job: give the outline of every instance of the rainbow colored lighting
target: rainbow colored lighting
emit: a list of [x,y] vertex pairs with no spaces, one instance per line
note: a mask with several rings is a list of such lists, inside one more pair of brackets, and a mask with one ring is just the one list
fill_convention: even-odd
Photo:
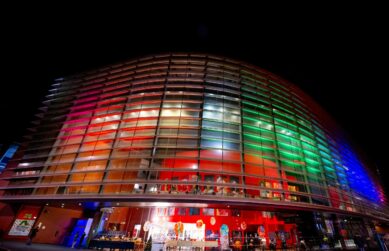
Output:
[[314,210],[318,207],[330,210],[372,214],[385,217],[385,201],[380,185],[348,145],[337,127],[324,111],[296,86],[270,73],[242,62],[214,56],[197,54],[169,54],[142,58],[56,81],[41,109],[40,119],[17,156],[8,166],[0,178],[9,182],[0,188],[1,199],[20,197],[27,200],[37,198],[86,198],[98,200],[116,198],[135,199],[140,196],[168,201],[184,199],[195,201],[216,198],[226,201],[239,201],[277,206],[303,207]]

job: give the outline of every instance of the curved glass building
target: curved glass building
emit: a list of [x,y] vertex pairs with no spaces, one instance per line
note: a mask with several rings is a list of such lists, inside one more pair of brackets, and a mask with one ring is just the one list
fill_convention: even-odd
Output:
[[385,221],[389,220],[388,210],[380,184],[357,154],[352,149],[335,123],[314,101],[293,84],[269,72],[245,63],[221,57],[199,54],[168,54],[146,57],[75,76],[56,80],[46,98],[24,144],[0,177],[0,199],[6,203],[62,203],[83,203],[87,201],[107,205],[144,205],[149,211],[161,203],[178,208],[185,204],[189,207],[253,209],[265,211],[282,212],[297,210],[339,214]]

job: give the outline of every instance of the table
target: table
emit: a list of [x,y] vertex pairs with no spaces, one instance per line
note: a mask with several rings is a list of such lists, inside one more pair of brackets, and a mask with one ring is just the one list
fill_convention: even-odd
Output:
[[89,243],[89,248],[108,248],[112,249],[129,250],[134,250],[135,244],[134,242],[130,241],[119,241],[101,240],[91,240]]
[[165,243],[166,244],[166,248],[177,247],[190,247],[197,248],[214,247],[218,247],[218,241],[197,241],[179,240],[170,240]]

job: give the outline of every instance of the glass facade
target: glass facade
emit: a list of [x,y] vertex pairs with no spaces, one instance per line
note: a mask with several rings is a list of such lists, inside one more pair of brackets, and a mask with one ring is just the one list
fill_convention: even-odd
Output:
[[388,219],[383,193],[378,183],[341,135],[340,131],[324,111],[297,87],[270,73],[245,63],[215,56],[195,54],[169,54],[142,58],[64,79],[56,80],[37,116],[39,120],[33,123],[33,127],[24,144],[1,176],[0,196],[2,200],[47,198],[58,199],[64,198],[121,199],[151,198],[163,200],[213,200],[299,207],[366,214]]

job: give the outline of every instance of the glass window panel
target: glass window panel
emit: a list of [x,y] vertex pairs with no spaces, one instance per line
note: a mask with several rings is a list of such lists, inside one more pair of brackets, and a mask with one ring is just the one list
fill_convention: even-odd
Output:
[[254,165],[250,164],[245,164],[245,173],[249,175],[251,175],[264,176],[265,172],[263,167],[261,166]]
[[153,136],[155,134],[155,130],[154,128],[152,129],[140,128],[138,127],[136,131],[135,129],[135,136]]
[[201,141],[201,147],[218,148],[222,148],[223,146],[223,142],[220,140],[203,139]]
[[181,128],[183,126],[190,126],[195,127],[199,126],[200,121],[195,119],[187,118],[181,118],[180,120],[180,124]]
[[89,181],[101,181],[103,177],[103,172],[95,172],[91,173],[86,173],[84,178],[84,182]]
[[152,138],[148,139],[141,139],[133,140],[131,146],[152,146],[154,142],[154,139]]
[[69,162],[74,161],[76,154],[65,154],[67,155],[62,155],[58,157],[60,158],[56,161],[63,162]]
[[160,122],[160,126],[174,126],[178,127],[180,121],[176,119],[173,119],[161,118]]
[[107,180],[128,180],[126,181],[136,180],[137,178],[138,171],[111,171],[113,172],[109,172],[106,177]]
[[99,150],[97,151],[91,151],[87,152],[79,153],[78,158],[91,158],[89,159],[98,158],[108,158],[110,151],[111,150]]
[[181,110],[179,109],[163,109],[161,115],[161,117],[177,117],[181,116]]
[[56,193],[56,189],[58,188],[50,187],[48,188],[38,188],[35,193],[35,194],[39,195],[42,194],[54,194]]
[[222,162],[220,161],[201,160],[200,160],[200,169],[203,170],[221,171],[222,171]]
[[70,164],[66,164],[64,165],[60,165],[50,166],[47,168],[47,172],[68,172],[71,168],[72,165]]
[[201,150],[201,152],[200,156],[202,159],[205,158],[217,159],[221,160],[223,157],[223,151],[221,150]]
[[198,136],[198,130],[196,129],[179,129],[178,135],[179,134],[181,136]]
[[84,179],[85,174],[83,173],[78,173],[76,174],[72,174],[70,177],[70,181],[73,182],[82,182]]
[[74,170],[98,170],[105,169],[107,162],[106,160],[102,160],[98,161],[92,161],[82,162],[78,162],[74,164]]
[[116,184],[114,185],[105,185],[103,189],[103,193],[106,194],[121,194],[121,193],[125,194],[133,192],[134,184]]
[[222,127],[223,129],[223,123],[214,121],[207,120],[203,120],[202,127],[205,128],[210,128],[219,129],[219,131]]
[[198,145],[198,140],[196,139],[178,139],[177,142],[177,146],[180,147],[197,147]]
[[189,215],[200,215],[200,208],[189,208]]
[[204,111],[203,114],[203,118],[205,118],[217,120],[223,120],[223,113],[211,111]]
[[224,114],[224,121],[239,123],[240,123],[241,119],[240,116],[235,115],[231,114]]
[[202,132],[202,137],[205,136],[203,137],[217,138],[221,138],[223,137],[223,133],[222,131],[210,130],[203,129]]
[[98,193],[99,190],[99,186],[97,185],[86,185],[84,186],[71,186],[67,188],[68,192],[68,193],[73,194],[93,193]]
[[241,165],[239,164],[224,162],[223,165],[223,171],[226,172],[231,172],[240,173],[241,171]]
[[223,160],[242,161],[241,160],[241,152],[237,151],[229,151],[223,150]]
[[227,141],[223,141],[223,149],[234,150],[240,150],[240,144],[238,143],[231,142]]
[[83,135],[80,135],[82,136],[71,137],[66,140],[65,140],[60,143],[72,144],[76,144],[81,143],[82,139],[83,139]]
[[159,146],[176,146],[177,142],[177,138],[159,138],[157,144]]
[[176,149],[176,156],[179,157],[190,157],[195,158],[193,157],[198,157],[198,150],[186,149]]
[[232,133],[224,131],[223,134],[223,138],[225,139],[240,140],[240,135],[236,133]]
[[178,129],[174,128],[161,128],[159,132],[159,135],[177,135],[178,131]]
[[117,148],[113,150],[112,153],[111,157],[116,158],[124,157],[128,157],[129,155],[129,149],[125,148]]
[[156,126],[157,124],[157,120],[155,119],[139,119],[137,122],[137,126]]

